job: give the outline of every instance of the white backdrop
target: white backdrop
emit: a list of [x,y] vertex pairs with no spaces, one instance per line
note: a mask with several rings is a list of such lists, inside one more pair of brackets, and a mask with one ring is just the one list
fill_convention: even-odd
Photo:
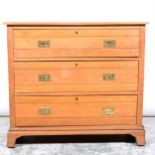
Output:
[[7,56],[6,28],[3,22],[8,21],[28,22],[33,21],[37,21],[56,22],[60,21],[69,22],[79,22],[77,21],[84,22],[110,22],[118,21],[122,22],[129,21],[127,22],[140,21],[146,21],[150,23],[147,26],[146,37],[145,70],[144,100],[144,116],[155,116],[155,0],[1,0],[0,3],[0,115],[8,115],[9,113],[8,85],[8,79]]

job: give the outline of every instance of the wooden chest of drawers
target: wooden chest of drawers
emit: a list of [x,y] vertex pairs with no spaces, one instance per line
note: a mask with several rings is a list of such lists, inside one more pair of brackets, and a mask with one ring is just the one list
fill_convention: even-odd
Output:
[[8,147],[14,147],[17,138],[22,136],[43,135],[58,135],[107,134],[129,134],[135,137],[138,145],[145,145],[145,140],[144,129],[142,125],[143,84],[144,54],[145,23],[7,23],[8,33],[9,72],[10,90],[10,129],[8,133]]

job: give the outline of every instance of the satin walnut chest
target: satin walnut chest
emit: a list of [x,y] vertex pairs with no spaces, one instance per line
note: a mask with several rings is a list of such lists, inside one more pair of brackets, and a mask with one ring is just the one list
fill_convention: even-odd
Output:
[[144,51],[145,29],[145,23],[7,23],[8,43],[9,76],[10,98],[10,129],[8,133],[8,147],[14,147],[17,138],[24,136],[45,135],[66,135],[123,134],[129,134],[134,136],[138,145],[145,145],[145,140],[144,129],[142,125],[143,89],[144,67]]

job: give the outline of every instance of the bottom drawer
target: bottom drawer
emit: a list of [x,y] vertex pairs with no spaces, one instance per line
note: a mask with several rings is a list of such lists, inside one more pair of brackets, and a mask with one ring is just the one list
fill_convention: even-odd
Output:
[[137,95],[100,95],[98,96],[16,96],[15,99],[16,105],[15,103],[15,108],[16,126],[45,126],[68,125],[132,125],[136,124],[136,115]]

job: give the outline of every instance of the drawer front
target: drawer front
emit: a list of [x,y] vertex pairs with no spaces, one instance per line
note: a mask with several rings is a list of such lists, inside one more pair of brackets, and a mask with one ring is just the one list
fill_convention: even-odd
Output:
[[96,36],[103,37],[139,37],[139,27],[135,27],[131,26],[133,27],[126,27],[128,28],[122,27],[101,27],[97,29],[94,27],[95,28],[86,27],[85,29],[83,28],[79,28],[77,27],[76,29],[70,28],[68,26],[68,29],[64,29],[64,27],[63,27],[59,29],[58,30],[58,26],[57,29],[34,29],[14,30],[14,35],[15,39],[28,38],[44,38],[61,37],[87,37],[85,36],[92,37]]
[[90,61],[90,62],[14,62],[15,74],[15,93],[50,93],[57,92],[55,93],[74,92],[109,92],[128,91],[126,92],[133,91],[137,91],[138,69],[138,61],[107,61],[95,62]]
[[38,96],[16,96],[15,99],[16,105],[15,103],[16,119],[16,126],[39,126],[72,125],[131,125],[136,124],[136,115],[137,95],[118,95],[120,96],[114,95],[109,95],[107,96]]
[[113,29],[90,30],[14,30],[14,59],[31,58],[46,58],[67,57],[102,57],[107,56],[111,57],[118,56],[139,56],[139,29],[117,29],[111,28]]

